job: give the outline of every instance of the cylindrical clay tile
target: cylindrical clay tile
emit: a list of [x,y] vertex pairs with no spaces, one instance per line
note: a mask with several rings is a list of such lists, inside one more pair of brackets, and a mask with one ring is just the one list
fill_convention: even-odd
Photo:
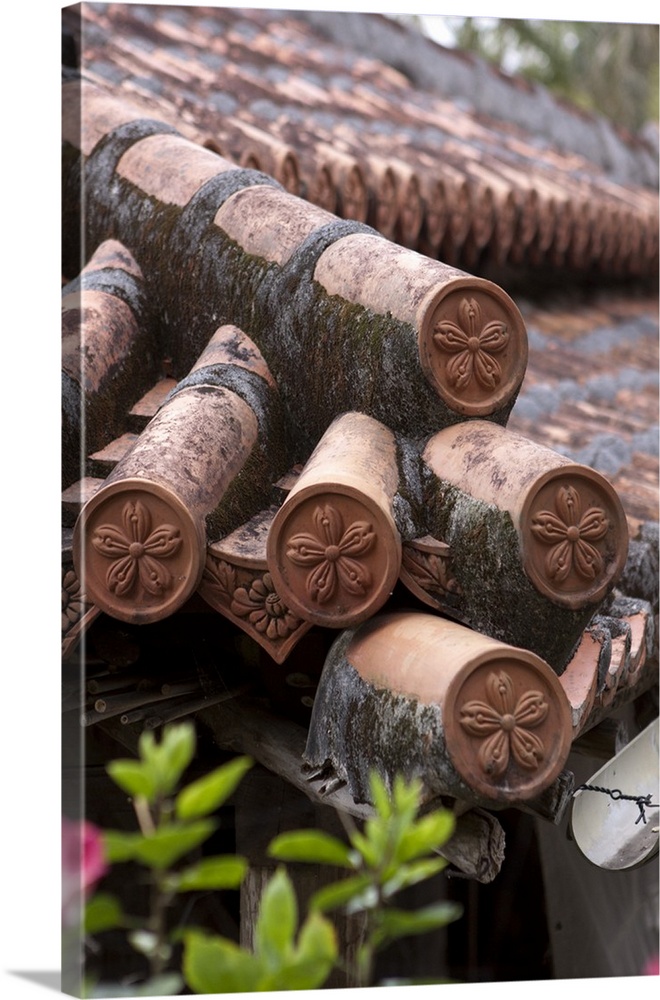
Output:
[[[221,518],[217,509],[240,473],[257,452],[260,434],[268,438],[265,413],[273,388],[262,358],[246,336],[234,327],[220,328],[188,378],[176,387],[134,445],[81,512],[74,531],[74,559],[90,600],[113,617],[137,623],[159,620],[179,609],[197,588],[203,571],[207,544],[207,526]],[[253,469],[254,481],[248,485],[257,492],[253,504],[262,503],[272,481],[271,456],[262,469]],[[236,524],[250,502],[245,494],[234,515]],[[274,434],[268,448],[274,448],[277,438]],[[259,496],[259,471],[263,482]]]
[[629,536],[625,514],[615,490],[603,476],[521,436],[485,421],[473,421],[437,432],[428,442],[422,457],[432,475],[428,495],[429,533],[450,545],[452,571],[461,594],[452,593],[452,608],[446,610],[484,633],[536,651],[560,674],[582,632],[597,607],[613,587],[625,563]]
[[369,213],[367,222],[388,239],[394,238],[398,214],[397,177],[391,165],[385,160],[379,157],[369,157],[367,161],[369,186],[371,195]]
[[132,251],[149,280],[162,317],[163,349],[169,353],[177,379],[188,371],[215,325],[233,323],[245,330],[261,350],[276,381],[299,442],[296,460],[303,463],[337,414],[359,409],[399,433],[417,438],[469,416],[482,416],[505,423],[524,377],[527,355],[526,330],[516,306],[500,287],[396,245],[361,224],[340,219],[285,192],[269,177],[229,166],[220,157],[177,136],[158,132],[156,125],[138,122],[123,126],[99,143],[85,164],[88,215],[95,239],[112,230]]
[[130,253],[116,241],[108,240],[99,247],[77,279],[64,287],[62,297],[62,472],[63,488],[86,475],[86,456],[100,448],[121,432],[127,410],[157,377],[156,346],[147,322],[142,273]]
[[523,321],[516,306],[505,292],[492,282],[468,275],[454,268],[368,234],[359,233],[338,240],[321,255],[314,273],[315,279],[327,292],[363,306],[380,315],[387,314],[416,328],[419,358],[425,377],[448,408],[457,416],[489,416],[508,406],[517,394],[525,374],[527,358],[527,339]]
[[269,532],[267,547],[268,565],[277,591],[288,606],[305,620],[328,627],[343,628],[364,620],[380,608],[390,596],[399,573],[401,558],[401,540],[393,517],[393,499],[398,486],[398,473],[394,435],[383,425],[362,413],[349,413],[337,418],[325,433],[275,517]]
[[490,808],[502,808],[536,798],[556,779],[570,752],[572,732],[569,705],[558,678],[541,658],[526,650],[506,645],[436,616],[412,611],[380,615],[340,636],[329,652],[315,699],[304,758],[309,767],[320,767],[329,762],[357,800],[368,800],[370,770],[377,769],[391,784],[396,774],[421,777],[427,794],[450,796]]

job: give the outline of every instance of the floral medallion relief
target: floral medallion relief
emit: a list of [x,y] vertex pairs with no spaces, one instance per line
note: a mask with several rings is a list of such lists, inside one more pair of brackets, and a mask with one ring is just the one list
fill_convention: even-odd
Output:
[[531,653],[516,649],[510,654],[494,659],[488,659],[466,670],[451,688],[445,703],[446,712],[445,725],[452,757],[457,768],[471,786],[491,797],[512,801],[522,801],[539,795],[559,774],[570,751],[572,736],[571,716],[568,701],[558,679],[547,664]]
[[357,520],[344,526],[344,520],[338,508],[330,503],[315,508],[312,517],[314,531],[294,533],[287,538],[286,556],[294,565],[306,569],[305,588],[307,595],[312,602],[322,605],[335,598],[340,590],[357,597],[366,597],[374,581],[366,557],[374,549],[376,538],[372,523],[365,520]]
[[467,287],[453,290],[441,299],[431,315],[428,325],[422,332],[423,354],[422,360],[441,394],[451,408],[465,415],[488,415],[507,403],[515,396],[524,376],[527,358],[527,337],[522,319],[498,291]]
[[476,757],[484,774],[499,777],[505,773],[511,758],[519,767],[535,772],[542,763],[546,753],[543,740],[534,731],[546,719],[548,712],[548,703],[542,692],[535,690],[525,691],[520,697],[516,697],[511,676],[503,670],[489,674],[485,686],[485,700],[467,700],[460,708],[460,725],[472,736],[476,737],[481,744]]
[[460,598],[462,591],[453,571],[450,545],[428,536],[403,544],[401,572],[400,577],[405,586],[425,603],[434,608],[442,609],[447,602],[454,603]]
[[209,551],[199,589],[199,593],[211,606],[233,622],[260,644],[276,662],[282,663],[297,643],[312,625],[291,612],[277,592],[270,573],[263,562],[253,568],[232,565],[229,561]]
[[62,610],[61,625],[62,657],[65,661],[76,647],[80,637],[89,625],[101,611],[88,601],[83,592],[81,583],[75,568],[66,560],[62,567],[62,585],[61,592]]
[[559,602],[576,608],[600,599],[607,593],[625,559],[627,548],[627,526],[625,518],[613,490],[611,497],[608,483],[579,474],[556,476],[540,488],[523,511],[522,532],[526,571],[539,590]]
[[401,549],[396,530],[384,514],[372,505],[354,496],[328,493],[312,494],[295,503],[270,535],[268,563],[274,579],[289,606],[302,618],[327,627],[346,627],[375,613],[392,591],[400,569]]
[[81,585],[75,570],[71,567],[64,566],[62,578],[62,625],[61,630],[63,638],[82,619],[85,609],[85,601]]
[[447,380],[456,391],[469,390],[477,386],[487,392],[498,387],[502,381],[503,371],[497,356],[503,352],[509,341],[509,333],[505,323],[499,320],[484,321],[481,308],[476,298],[466,298],[461,301],[458,311],[458,323],[444,318],[437,322],[434,329],[434,339],[438,349],[449,355],[446,367]]
[[108,590],[118,597],[131,594],[139,600],[145,592],[159,597],[172,587],[173,575],[168,563],[182,545],[181,533],[177,526],[168,523],[152,524],[151,514],[143,502],[128,500],[121,508],[121,524],[105,523],[98,526],[91,537],[91,544],[97,553],[108,561],[105,582]]
[[74,560],[79,568],[84,559],[86,587],[90,599],[113,617],[134,622],[154,621],[167,616],[179,608],[196,589],[201,574],[204,545],[202,528],[178,499],[153,483],[142,484],[132,480],[110,485],[95,495],[79,518],[74,535]]

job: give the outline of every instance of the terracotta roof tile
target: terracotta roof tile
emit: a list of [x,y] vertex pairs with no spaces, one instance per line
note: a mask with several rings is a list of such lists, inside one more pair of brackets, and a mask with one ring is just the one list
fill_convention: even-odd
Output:
[[[162,101],[193,117],[224,148],[230,138],[236,159],[249,156],[250,136],[225,135],[237,126],[217,117],[223,102],[235,115],[239,103],[243,121],[289,146],[292,156],[299,155],[302,192],[318,186],[319,155],[311,147],[332,143],[356,159],[359,170],[369,154],[389,158],[394,147],[427,195],[436,179],[443,177],[442,161],[453,163],[473,187],[471,212],[475,215],[475,241],[457,239],[443,247],[445,259],[468,266],[501,267],[508,260],[521,263],[516,239],[510,240],[510,199],[496,197],[487,229],[478,219],[484,197],[490,198],[492,185],[474,179],[476,162],[495,175],[505,172],[518,208],[518,233],[537,232],[525,264],[537,268],[591,270],[595,267],[616,274],[653,274],[657,266],[657,193],[613,183],[599,169],[577,154],[561,153],[515,127],[478,119],[434,94],[414,88],[407,79],[375,59],[365,58],[321,39],[306,22],[272,12],[216,8],[198,11],[155,8],[151,20],[111,4],[105,9],[91,5],[83,10],[96,29],[87,35],[86,67],[117,83],[121,76],[121,87],[144,87],[145,74],[157,78]],[[208,59],[221,52],[224,61],[209,68]],[[349,218],[365,217],[351,202]],[[386,120],[393,132],[381,137],[380,130]],[[419,236],[408,235],[406,244],[418,246]],[[529,199],[530,191],[538,192],[538,208]],[[298,149],[299,126],[307,137]],[[153,47],[148,58],[143,46],[144,39]],[[525,220],[524,214],[537,212],[539,217]],[[624,211],[624,226],[614,215]],[[274,169],[268,157],[262,169]]]
[[[649,685],[652,656],[652,599],[618,595],[630,537],[658,517],[658,295],[632,279],[651,275],[657,262],[657,193],[611,180],[580,156],[554,150],[530,134],[480,117],[427,91],[379,61],[327,42],[290,12],[83,4],[83,106],[70,97],[77,84],[65,83],[64,208],[68,244],[63,269],[74,282],[81,220],[89,248],[97,248],[77,284],[64,287],[64,370],[82,367],[94,390],[82,404],[91,412],[100,402],[108,371],[126,369],[129,386],[64,485],[64,520],[69,528],[82,508],[72,542],[66,534],[63,585],[71,609],[63,621],[63,650],[66,657],[103,608],[109,618],[134,623],[154,622],[182,611],[189,599],[205,606],[256,641],[269,665],[283,663],[313,630],[361,628],[357,655],[365,696],[378,700],[367,654],[383,611],[403,615],[391,641],[399,665],[400,642],[411,657],[406,678],[392,674],[389,689],[432,706],[451,745],[457,747],[450,778],[438,791],[476,804],[518,804],[557,813],[568,798],[562,773],[572,738]],[[468,656],[470,644],[504,640],[525,650],[509,671],[532,671],[519,682],[555,721],[541,735],[550,770],[514,763],[503,784],[503,773],[466,737],[465,711],[472,702],[492,696],[494,677]],[[99,339],[92,365],[73,363],[95,328],[78,310],[80,295],[124,313],[129,282],[145,285],[121,326],[131,336]],[[458,653],[459,690],[424,669],[426,652],[414,653],[408,633],[411,601],[433,645],[446,627]],[[338,771],[345,765],[342,731],[328,737],[324,713],[335,676],[354,677],[340,655],[327,658],[311,721],[308,755],[313,764],[316,740],[338,742],[326,753]],[[130,347],[146,338],[148,363],[133,373]],[[383,733],[372,726],[367,741],[372,752],[389,761]],[[532,274],[563,276],[565,290],[529,280]],[[314,655],[314,690],[327,644],[321,639]],[[510,276],[521,301],[487,276]],[[75,179],[84,172],[86,204],[78,202]],[[584,271],[592,284],[588,295],[575,280]],[[607,287],[617,275],[628,278],[628,288]],[[104,715],[97,706],[86,716],[86,725]],[[538,792],[547,792],[555,806],[538,804]],[[434,740],[421,731],[417,751]],[[365,774],[350,772],[354,791]],[[87,575],[88,593],[81,596],[79,579]]]

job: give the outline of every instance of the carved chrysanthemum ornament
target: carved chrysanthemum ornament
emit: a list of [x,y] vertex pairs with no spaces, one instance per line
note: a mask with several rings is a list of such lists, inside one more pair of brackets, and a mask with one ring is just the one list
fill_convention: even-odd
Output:
[[84,609],[84,598],[79,580],[74,570],[70,568],[64,572],[62,582],[62,635],[66,632],[81,619]]
[[250,585],[238,587],[234,592],[230,610],[240,618],[247,618],[257,632],[264,634],[271,640],[284,639],[293,633],[301,624],[301,620],[291,613],[277,593],[270,573],[266,572],[263,576],[255,578]]

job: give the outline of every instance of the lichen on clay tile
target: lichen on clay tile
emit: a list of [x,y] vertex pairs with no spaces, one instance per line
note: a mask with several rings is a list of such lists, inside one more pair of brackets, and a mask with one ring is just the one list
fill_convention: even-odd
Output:
[[[625,177],[513,119],[453,94],[436,92],[421,67],[416,81],[387,63],[385,18],[257,10],[83,3],[63,10],[63,26],[76,43],[79,64],[63,73],[63,670],[124,679],[103,710],[82,690],[79,716],[85,727],[129,740],[174,718],[195,717],[225,751],[248,753],[311,798],[365,816],[371,767],[391,782],[397,771],[422,777],[426,800],[453,803],[458,819],[454,864],[467,878],[494,880],[503,862],[501,810],[518,809],[557,826],[567,815],[575,785],[571,753],[617,711],[651,703],[657,680],[658,373],[658,193],[646,149],[619,136],[630,171]],[[337,20],[375,32],[372,52],[333,37]],[[534,88],[491,74],[492,90],[524,103]],[[470,77],[473,61],[437,48],[427,56]],[[162,685],[174,685],[178,696],[163,700]]]

